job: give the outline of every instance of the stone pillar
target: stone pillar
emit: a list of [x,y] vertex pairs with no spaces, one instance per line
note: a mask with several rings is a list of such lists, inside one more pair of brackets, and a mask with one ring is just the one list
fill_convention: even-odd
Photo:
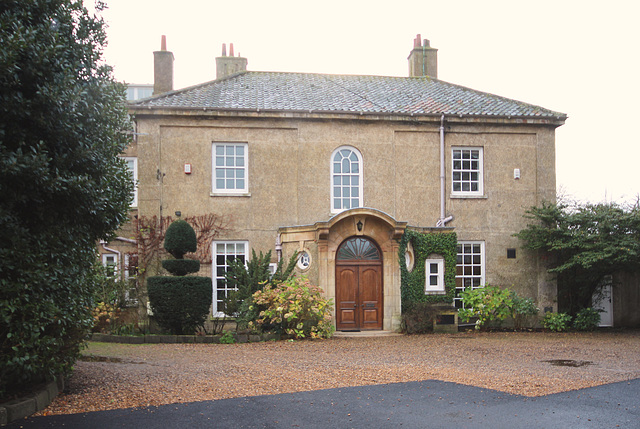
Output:
[[154,87],[153,96],[174,90],[173,89],[173,69],[174,57],[172,52],[166,50],[166,36],[163,35],[161,41],[161,51],[154,51]]

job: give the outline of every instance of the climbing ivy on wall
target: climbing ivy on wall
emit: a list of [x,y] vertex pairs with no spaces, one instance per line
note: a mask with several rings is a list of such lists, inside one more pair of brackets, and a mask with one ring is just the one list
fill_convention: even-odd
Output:
[[[457,249],[457,235],[452,232],[421,233],[416,231],[407,229],[403,235],[400,243],[399,256],[401,275],[401,298],[403,312],[411,308],[415,303],[452,303],[455,292],[455,284]],[[444,258],[445,270],[444,276],[445,284],[445,294],[439,295],[425,295],[425,288],[426,280],[425,261],[431,254],[438,254]],[[413,248],[415,264],[412,271],[408,272],[405,260],[405,255],[409,242]]]

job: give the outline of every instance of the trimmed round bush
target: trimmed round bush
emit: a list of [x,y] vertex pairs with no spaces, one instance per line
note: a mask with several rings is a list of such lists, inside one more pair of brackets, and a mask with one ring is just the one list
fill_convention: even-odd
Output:
[[190,335],[195,333],[198,327],[203,326],[210,309],[212,301],[212,280],[208,277],[189,276],[185,277],[154,276],[147,279],[148,295],[154,318],[162,328],[175,335]]
[[163,268],[173,275],[178,276],[185,276],[186,274],[195,273],[199,271],[200,267],[200,262],[196,260],[186,259],[171,259],[167,260],[163,260],[161,261]]
[[197,238],[194,230],[185,220],[176,220],[167,229],[165,236],[164,249],[177,259],[183,259],[185,253],[194,252],[197,250]]

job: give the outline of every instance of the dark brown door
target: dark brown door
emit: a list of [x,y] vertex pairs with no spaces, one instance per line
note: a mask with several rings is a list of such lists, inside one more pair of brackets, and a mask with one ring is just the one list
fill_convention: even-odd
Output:
[[[382,329],[383,314],[382,271],[382,262],[379,252],[373,243],[363,238],[354,238],[346,241],[339,250],[336,262],[336,307],[337,319],[336,324],[338,330],[371,330]],[[363,255],[356,252],[344,251],[344,246],[354,247],[354,244],[362,249],[369,249],[368,253]]]

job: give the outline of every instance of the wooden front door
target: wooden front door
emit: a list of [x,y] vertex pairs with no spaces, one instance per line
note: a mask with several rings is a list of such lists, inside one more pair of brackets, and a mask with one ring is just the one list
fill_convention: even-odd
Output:
[[383,313],[382,261],[379,251],[373,242],[364,238],[357,237],[346,240],[337,251],[336,266],[336,298],[337,330],[377,330],[382,329]]

